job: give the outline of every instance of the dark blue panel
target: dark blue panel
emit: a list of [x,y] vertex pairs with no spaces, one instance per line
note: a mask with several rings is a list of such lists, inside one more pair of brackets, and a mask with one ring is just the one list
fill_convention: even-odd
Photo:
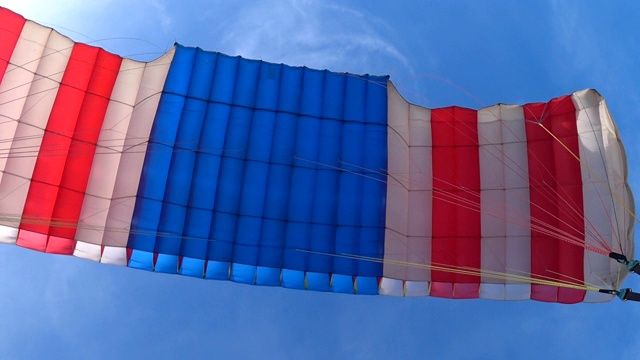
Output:
[[[345,99],[345,85],[347,77],[342,74],[338,74],[325,71],[325,84],[323,96],[323,118],[342,120],[343,118]],[[386,99],[386,94],[382,97],[379,99]],[[386,112],[385,114],[385,125],[386,123]],[[380,101],[385,103],[387,101]]]
[[385,77],[379,77],[366,75],[367,80],[368,78],[367,87],[367,91],[368,101],[366,101],[366,112],[367,122],[384,125],[385,130],[387,123],[387,111],[388,105],[387,101],[376,101],[372,99],[386,99],[387,93],[387,83],[388,79]]
[[260,217],[245,216],[241,215],[238,219],[237,231],[234,246],[234,253],[233,258],[235,262],[243,264],[254,265],[258,264],[258,259],[260,248],[260,239],[262,231],[262,225],[263,219]]
[[324,75],[323,71],[314,70],[306,68],[303,68],[303,79],[301,93],[300,114],[318,118],[322,116],[323,95]]
[[299,114],[300,99],[301,91],[300,91],[302,80],[302,68],[288,67],[282,67],[280,91],[277,111],[293,114]]
[[210,97],[211,101],[224,104],[233,104],[233,98],[235,87],[235,81],[237,74],[237,68],[240,57],[231,57],[221,54],[219,54],[217,58],[216,67]]
[[261,62],[261,66],[256,95],[256,109],[263,109],[271,111],[275,111],[278,107],[279,91],[281,76],[282,65],[263,62]]
[[151,137],[148,145],[132,221],[131,232],[129,239],[129,247],[149,251],[154,251],[156,238],[161,217],[162,203],[164,199],[175,142],[178,129],[192,72],[194,58],[196,53],[195,49],[178,47],[168,74],[163,94],[161,97],[156,116],[151,132]]
[[235,240],[237,219],[239,215],[217,212],[215,212],[213,217],[211,233],[211,238],[208,244],[207,255],[207,259],[211,259],[226,262],[231,262],[233,258],[233,247]]
[[256,96],[257,83],[259,75],[260,65],[260,61],[247,60],[243,59],[239,62],[238,66],[235,90],[233,103],[242,106],[249,108],[254,108]]
[[[382,259],[384,256],[384,232],[379,231],[379,229],[372,227],[364,227],[360,229],[359,249],[357,249],[359,255],[368,258],[373,258]],[[357,262],[357,269],[355,272],[360,276],[370,276],[374,277],[380,275],[381,262],[361,260]]]
[[345,98],[344,119],[348,121],[364,122],[367,120],[365,116],[365,103],[367,102],[366,93],[368,79],[362,77],[350,76],[346,76],[345,93]]
[[282,267],[284,257],[283,246],[284,248],[285,239],[286,221],[282,220],[276,220],[267,218],[262,222],[261,247],[259,254],[259,264],[269,267]]
[[[358,256],[359,254],[360,227],[350,226],[338,226],[336,232],[336,241],[335,250],[336,254],[348,256]],[[357,267],[358,269],[357,261],[350,258],[342,257],[336,257],[334,260],[334,273],[339,274],[357,274]]]

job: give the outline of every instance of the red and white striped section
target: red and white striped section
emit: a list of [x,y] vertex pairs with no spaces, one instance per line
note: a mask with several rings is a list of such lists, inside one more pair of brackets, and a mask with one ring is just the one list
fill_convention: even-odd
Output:
[[546,281],[592,285],[603,288],[617,288],[627,271],[605,255],[610,251],[633,253],[633,240],[628,233],[632,220],[625,207],[634,207],[626,182],[624,151],[603,99],[596,91],[587,90],[539,104],[491,106],[477,111],[455,107],[432,110],[408,104],[389,83],[389,173],[384,275],[380,287],[380,294],[403,296],[434,296],[451,298],[522,299],[569,303],[585,301],[608,301],[610,296],[577,289],[552,286]]
[[10,37],[14,46],[0,48],[0,113],[7,117],[0,122],[0,132],[3,138],[0,144],[0,207],[0,241],[47,252],[69,254],[109,263],[126,264],[126,243],[146,147],[157,106],[172,57],[173,50],[150,64],[120,58],[101,49],[72,41],[49,28],[41,26],[5,9],[0,9],[0,31],[3,37]]

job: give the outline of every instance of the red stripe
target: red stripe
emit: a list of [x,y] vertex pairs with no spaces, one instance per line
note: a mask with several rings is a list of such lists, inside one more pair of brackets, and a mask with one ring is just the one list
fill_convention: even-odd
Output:
[[95,151],[96,144],[108,103],[122,59],[97,48],[82,44],[75,44],[50,116],[35,167],[24,210],[18,245],[42,249],[42,237],[32,238],[31,232],[50,235],[45,246],[45,251],[66,254],[71,254],[75,246],[74,237]]
[[0,83],[1,83],[11,57],[19,37],[26,21],[23,17],[5,8],[0,8],[0,39],[2,39],[0,42]]
[[[480,178],[478,137],[477,128],[477,111],[455,107],[432,110],[431,117],[433,150],[432,159],[433,172],[432,231],[432,265],[452,268],[466,267],[480,270],[481,262],[481,219],[479,210]],[[478,298],[480,277],[443,271],[432,271],[432,282],[430,294],[433,296],[459,298]]]
[[[549,224],[548,230],[558,231],[579,239],[584,239],[584,220],[581,171],[579,162],[564,148],[563,144],[575,154],[579,154],[576,115],[576,111],[571,97],[564,96],[545,103],[528,104],[524,106],[524,115],[527,120],[526,127],[527,138],[532,222]],[[576,280],[582,283],[584,276],[584,249],[560,240],[532,226],[531,237],[531,272],[533,278],[567,281]],[[585,291],[533,284],[531,299],[550,302],[573,303],[580,302],[584,299]],[[538,122],[556,136],[562,143],[555,140]]]

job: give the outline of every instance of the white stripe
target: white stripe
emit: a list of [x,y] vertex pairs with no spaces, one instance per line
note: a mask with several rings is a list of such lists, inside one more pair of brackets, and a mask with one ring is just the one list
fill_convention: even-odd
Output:
[[[427,296],[431,271],[425,266],[431,262],[431,204],[433,184],[431,161],[432,152],[430,110],[425,108],[409,104],[401,97],[391,83],[388,83],[388,164],[387,209],[383,279],[380,285],[380,294],[400,296]],[[404,283],[399,280],[411,280]]]
[[146,149],[161,93],[174,52],[173,50],[160,58],[147,64],[125,59],[122,63],[105,117],[98,143],[97,153],[93,163],[80,218],[80,223],[76,236],[76,241],[90,243],[80,246],[80,242],[73,255],[114,264],[126,265],[126,248],[130,223],[133,212]]
[[[481,189],[481,269],[499,273],[528,278],[530,273],[530,224],[528,160],[524,114],[522,106],[508,105],[498,105],[478,110],[478,125]],[[497,278],[486,274],[482,278],[480,298],[513,300],[530,298],[530,285],[516,281]]]
[[[580,157],[582,161],[581,171],[582,175],[586,239],[586,243],[601,248],[596,241],[599,239],[611,245],[614,251],[627,254],[633,254],[633,238],[627,231],[633,223],[631,216],[615,198],[612,193],[633,209],[633,201],[626,184],[626,161],[617,130],[610,116],[603,98],[592,89],[573,93],[572,97],[576,110]],[[628,272],[625,267],[607,257],[591,251],[585,251],[584,266],[585,283],[604,288],[617,289]],[[611,295],[588,292],[584,302],[598,302],[611,300]]]
[[[106,231],[103,238],[102,244],[111,247],[125,247],[128,240],[128,233],[135,205],[135,199],[138,189],[148,141],[163,87],[174,55],[173,49],[160,58],[150,63],[146,64],[134,108],[126,135],[124,146],[125,151],[122,155],[118,167],[113,193],[113,199],[118,199],[111,202],[106,219]],[[111,256],[102,258],[102,262],[120,261],[122,259],[121,252],[115,251],[119,254],[115,258]]]

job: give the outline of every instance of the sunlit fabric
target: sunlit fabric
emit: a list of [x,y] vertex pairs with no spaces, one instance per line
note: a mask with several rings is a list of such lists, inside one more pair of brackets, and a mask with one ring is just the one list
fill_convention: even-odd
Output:
[[596,292],[598,288],[618,289],[628,270],[608,257],[609,252],[633,255],[633,199],[628,186],[624,149],[603,98],[594,90],[580,91],[542,103],[492,106],[478,110],[456,107],[429,109],[407,103],[386,76],[356,75],[251,60],[179,45],[149,64],[125,59],[99,48],[81,44],[0,7],[0,153],[0,241],[32,249],[153,271],[252,284],[344,293],[540,301],[567,303],[609,301],[613,296]]

